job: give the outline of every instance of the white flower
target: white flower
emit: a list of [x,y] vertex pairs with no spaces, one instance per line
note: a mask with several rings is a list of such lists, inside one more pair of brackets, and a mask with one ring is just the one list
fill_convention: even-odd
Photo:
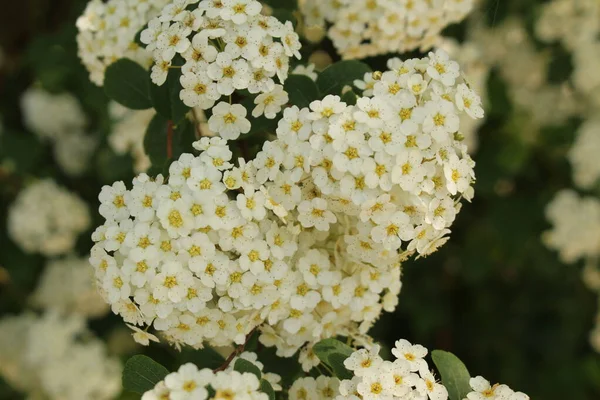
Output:
[[220,16],[225,20],[229,20],[238,25],[246,23],[249,16],[255,16],[259,14],[262,8],[261,4],[257,1],[253,0],[222,0],[223,6],[220,12]]
[[309,201],[306,200],[299,204],[298,207],[299,214],[298,219],[304,227],[314,227],[318,230],[324,231],[328,230],[330,224],[334,223],[336,219],[335,215],[327,209],[328,206],[327,201],[321,198],[315,198]]
[[181,75],[180,80],[183,89],[180,93],[180,96],[185,105],[192,107],[199,107],[203,109],[209,109],[214,105],[215,101],[219,99],[220,95],[217,90],[217,86],[203,71],[198,73],[185,73]]
[[457,88],[455,99],[456,104],[459,111],[464,111],[473,118],[483,118],[484,111],[481,105],[481,98],[472,90],[465,84],[460,84]]
[[250,78],[248,63],[242,59],[238,59],[234,60],[230,54],[226,53],[219,53],[215,61],[209,65],[207,72],[208,76],[217,82],[217,87],[219,94],[228,96],[232,94],[235,89],[242,89],[248,86]]
[[167,375],[164,380],[166,386],[170,391],[169,398],[174,400],[193,399],[203,400],[208,398],[208,392],[205,387],[205,386],[209,384],[213,374],[210,369],[203,369],[199,371],[195,365],[190,363],[181,366],[178,371]]
[[256,106],[252,112],[252,116],[256,118],[264,114],[267,119],[274,119],[281,110],[282,105],[286,104],[289,100],[288,94],[284,90],[282,85],[275,85],[274,90],[260,94],[255,98],[254,103]]
[[242,134],[249,133],[251,126],[250,122],[246,119],[247,111],[242,105],[238,104],[231,105],[225,102],[221,102],[212,109],[213,114],[208,122],[211,130],[220,134],[224,138],[228,140],[235,140]]
[[128,327],[134,331],[133,336],[134,340],[138,343],[144,346],[148,346],[150,341],[157,342],[158,344],[159,340],[156,336],[149,333],[135,326],[127,324]]
[[395,342],[395,346],[392,350],[392,354],[399,359],[405,359],[409,364],[411,371],[418,371],[423,370],[427,371],[427,362],[423,359],[427,354],[428,352],[426,348],[420,345],[413,345],[405,339],[401,339]]
[[441,82],[446,86],[453,86],[457,77],[460,75],[458,63],[449,59],[448,54],[439,49],[436,53],[430,52],[429,55],[430,60],[427,70],[427,74],[432,78]]

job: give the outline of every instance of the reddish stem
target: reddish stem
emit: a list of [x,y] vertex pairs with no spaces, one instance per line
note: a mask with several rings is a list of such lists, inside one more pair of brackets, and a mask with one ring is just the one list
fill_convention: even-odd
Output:
[[245,347],[248,343],[253,333],[256,331],[257,327],[256,327],[249,332],[244,343],[237,346],[234,350],[227,358],[223,364],[219,367],[213,370],[213,372],[223,371],[224,370],[228,367],[235,357],[242,353],[244,351]]
[[173,142],[172,144],[173,138],[173,122],[174,121],[170,120],[167,123],[167,158],[170,159],[173,157]]

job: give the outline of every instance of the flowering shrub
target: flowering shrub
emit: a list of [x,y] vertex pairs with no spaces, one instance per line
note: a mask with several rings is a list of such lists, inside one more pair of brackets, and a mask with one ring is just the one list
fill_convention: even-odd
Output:
[[593,327],[594,295],[600,291],[597,132],[598,5],[595,1],[327,0],[59,0],[49,9],[41,1],[32,20],[20,24],[12,42],[0,37],[0,257],[0,398],[65,399],[285,399],[528,400],[528,395],[469,372],[465,365],[538,398],[598,398],[600,324]]

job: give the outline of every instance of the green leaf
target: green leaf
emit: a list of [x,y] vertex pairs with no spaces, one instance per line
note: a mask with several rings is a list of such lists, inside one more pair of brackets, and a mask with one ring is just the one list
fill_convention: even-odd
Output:
[[285,9],[293,11],[297,9],[298,7],[298,1],[296,0],[263,0],[263,2],[273,8]]
[[349,90],[341,96],[341,100],[349,105],[355,105],[357,101],[358,97],[356,93],[352,90]]
[[243,373],[247,372],[256,375],[259,380],[261,379],[261,372],[259,368],[251,362],[241,358],[238,358],[235,363],[234,366],[234,370]]
[[148,73],[145,69],[135,62],[131,60],[123,58],[116,61],[107,68],[105,74],[104,89],[107,96],[113,100],[128,108],[136,110],[148,109],[152,107],[152,102],[150,98]]
[[264,393],[268,395],[269,399],[270,400],[274,400],[276,399],[275,394],[275,392],[272,386],[267,380],[263,379],[262,379],[260,383],[260,390]]
[[[178,159],[182,153],[191,153],[193,150],[192,144],[195,140],[195,128],[193,123],[185,119],[178,124],[173,124],[161,114],[156,114],[151,121],[147,129],[144,139],[144,150],[149,157],[153,166],[159,165],[163,167],[168,159]],[[171,149],[172,153],[170,158],[168,153],[169,145],[168,146],[169,130],[171,128]]]
[[158,165],[162,166],[167,159],[167,145],[168,119],[160,114],[156,114],[151,121],[146,131],[144,139],[144,150],[150,159],[153,166]]
[[169,372],[165,367],[146,356],[141,355],[137,355],[130,358],[125,364],[123,372],[122,381],[124,389],[136,393],[142,394],[151,389],[166,376]]
[[180,353],[178,360],[180,364],[184,364],[190,362],[196,365],[199,369],[206,368],[215,369],[222,365],[225,361],[222,355],[221,355],[215,350],[211,347],[207,346],[199,350],[191,349],[183,349]]
[[316,84],[322,95],[335,94],[340,95],[343,87],[346,85],[352,85],[355,79],[363,79],[365,73],[371,72],[371,68],[366,64],[356,60],[347,60],[335,63],[331,65],[319,74]]
[[154,107],[160,114],[176,123],[180,122],[185,116],[190,109],[190,108],[186,106],[180,98],[180,92],[182,89],[179,79],[181,75],[181,71],[178,69],[170,69],[166,82],[161,87],[150,82],[150,96]]
[[332,369],[336,377],[343,379],[351,379],[353,374],[344,367],[344,362],[354,351],[351,347],[335,339],[331,338],[329,339],[325,339],[315,344],[313,348],[313,351],[321,361]]
[[291,11],[286,9],[280,8],[275,8],[274,10],[273,8],[272,16],[276,18],[281,22],[285,24],[285,22],[290,21],[295,29],[297,25],[297,20],[296,18]]
[[450,400],[463,400],[471,390],[469,383],[470,375],[463,362],[454,355],[452,353],[440,350],[434,350],[432,353],[432,358],[442,378],[442,382],[448,391]]
[[316,83],[308,77],[304,75],[291,74],[286,80],[283,87],[289,96],[290,103],[299,107],[299,108],[308,107],[312,101],[319,99],[319,92]]

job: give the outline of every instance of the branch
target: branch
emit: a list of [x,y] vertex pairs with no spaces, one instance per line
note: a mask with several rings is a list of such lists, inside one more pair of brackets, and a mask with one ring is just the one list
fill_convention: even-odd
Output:
[[223,371],[230,365],[234,358],[243,352],[251,337],[258,327],[254,327],[247,335],[244,343],[237,346],[234,350],[227,358],[223,364],[219,367],[213,370],[213,372]]

